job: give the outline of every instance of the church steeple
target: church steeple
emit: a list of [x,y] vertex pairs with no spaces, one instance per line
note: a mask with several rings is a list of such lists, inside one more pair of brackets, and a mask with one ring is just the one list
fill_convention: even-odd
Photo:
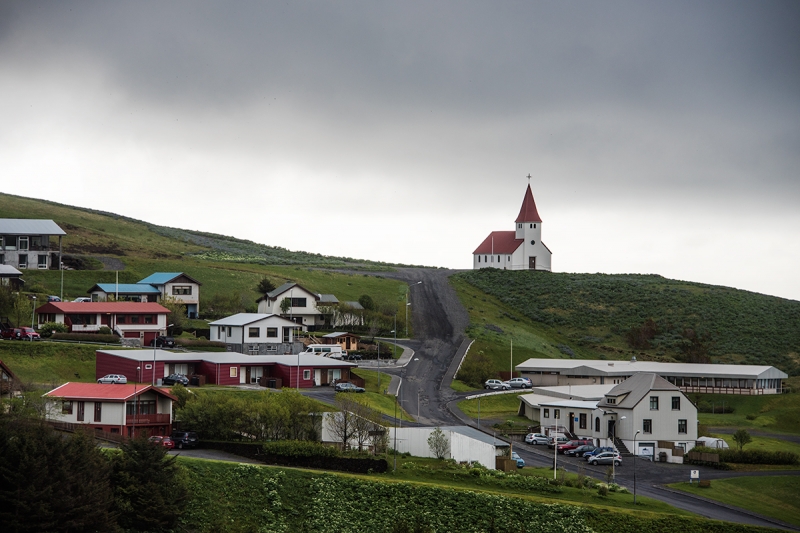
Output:
[[519,214],[515,222],[518,223],[530,223],[534,222],[541,223],[542,221],[538,213],[530,185],[529,183],[528,185]]

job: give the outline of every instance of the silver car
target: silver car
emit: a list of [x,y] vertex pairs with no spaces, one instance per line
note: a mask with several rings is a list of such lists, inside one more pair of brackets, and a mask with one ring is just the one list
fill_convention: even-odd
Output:
[[97,380],[98,383],[109,384],[126,384],[127,380],[126,376],[117,374],[109,374]]
[[484,388],[494,390],[509,390],[510,388],[508,382],[505,382],[498,379],[490,379],[485,382]]
[[589,464],[593,465],[608,464],[612,464],[612,463],[616,466],[620,466],[622,462],[621,456],[616,452],[610,451],[606,451],[593,456],[588,457]]
[[539,433],[530,433],[526,435],[525,440],[526,444],[539,445],[548,445],[548,438],[546,435]]

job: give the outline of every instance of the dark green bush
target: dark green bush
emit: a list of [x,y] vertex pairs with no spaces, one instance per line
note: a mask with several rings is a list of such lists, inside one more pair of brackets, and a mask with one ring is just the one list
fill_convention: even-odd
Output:
[[49,338],[55,333],[66,333],[70,330],[64,323],[49,322],[40,325],[38,329],[41,337],[45,338]]
[[341,455],[339,449],[332,446],[324,445],[318,442],[306,441],[284,440],[286,441],[276,441],[265,443],[263,446],[264,453],[268,455],[279,455],[289,457],[337,457]]
[[52,335],[52,339],[57,340],[66,340],[77,341],[92,342],[110,344],[120,344],[120,338],[115,335],[102,335],[98,333],[57,333]]
[[794,465],[800,463],[800,458],[797,453],[780,451],[742,450],[727,449],[720,452],[720,460],[724,462],[740,464],[780,465]]

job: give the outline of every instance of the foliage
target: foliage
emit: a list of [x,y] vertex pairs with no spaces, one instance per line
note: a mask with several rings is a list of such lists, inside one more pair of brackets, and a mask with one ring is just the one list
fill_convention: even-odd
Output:
[[40,325],[38,330],[42,338],[48,338],[54,333],[69,333],[69,327],[62,323],[49,322]]
[[478,388],[482,388],[486,380],[496,376],[497,372],[492,362],[484,355],[483,351],[479,351],[476,357],[472,357],[465,360],[458,372],[457,376],[459,380],[470,386]]
[[104,344],[119,344],[121,339],[117,336],[112,334],[90,333],[56,333],[51,335],[52,340],[63,340],[80,341]]
[[171,325],[173,331],[182,331],[184,325],[187,319],[187,315],[185,305],[178,299],[170,295],[166,295],[161,298],[159,302],[162,306],[169,310],[167,317],[167,324]]
[[268,442],[263,445],[263,450],[266,455],[279,455],[289,457],[337,457],[341,455],[340,450],[334,447],[325,445],[319,442],[308,441],[283,440],[285,441],[276,441]]
[[[627,345],[627,333],[651,319],[656,331],[650,331],[643,340],[650,344],[650,355],[654,357],[672,357],[684,360],[702,359],[705,349],[708,357],[718,360],[755,364],[771,364],[793,375],[800,373],[800,366],[795,355],[800,345],[800,330],[793,325],[800,322],[800,302],[717,286],[672,280],[655,275],[619,275],[548,273],[483,269],[456,274],[455,281],[464,281],[500,301],[510,313],[550,328],[549,338],[566,335],[582,346],[580,357],[605,357],[607,352],[620,353],[619,346]],[[469,333],[476,333],[474,325]]]
[[752,438],[749,433],[746,429],[738,429],[733,435],[733,439],[738,446],[740,451],[743,449],[746,444],[752,442]]
[[742,464],[781,465],[795,465],[800,464],[800,457],[796,453],[785,451],[742,450],[726,449],[716,451],[720,456],[720,460],[727,463]]
[[109,479],[110,471],[106,460],[94,443],[92,435],[80,432],[65,438],[40,421],[1,415],[0,420],[0,520],[4,532],[31,532],[116,531],[116,523],[111,509],[112,501]]
[[188,493],[174,455],[168,458],[166,448],[148,441],[146,437],[143,436],[124,441],[120,445],[121,453],[112,456],[112,479],[115,509],[118,514],[118,523],[127,531],[158,532],[171,530],[176,526],[185,506]]
[[348,450],[354,443],[360,452],[369,441],[377,448],[382,447],[383,441],[377,431],[382,429],[382,420],[380,414],[369,407],[368,403],[362,396],[345,393],[337,393],[334,402],[339,412],[327,413],[328,426],[333,434],[338,440],[343,450]]
[[275,284],[267,277],[263,276],[256,287],[256,292],[261,294],[265,294],[272,291],[276,288]]
[[365,310],[370,311],[374,311],[376,308],[375,302],[371,296],[367,294],[364,294],[359,297],[358,302]]
[[287,315],[292,307],[292,303],[290,298],[285,298],[281,301],[280,306],[280,310],[283,315]]
[[450,444],[448,439],[444,432],[438,427],[432,431],[427,440],[428,445],[432,454],[438,459],[443,460],[450,454]]

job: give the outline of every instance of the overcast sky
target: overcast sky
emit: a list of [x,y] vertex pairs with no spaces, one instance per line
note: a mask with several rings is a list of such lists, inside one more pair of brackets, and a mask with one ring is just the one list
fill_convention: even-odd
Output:
[[396,262],[470,269],[473,251],[491,230],[513,230],[529,175],[555,272],[652,273],[800,299],[800,30],[800,1],[545,2],[435,1],[407,2],[98,2],[0,2],[0,191],[110,211],[162,225],[220,233],[296,250]]

